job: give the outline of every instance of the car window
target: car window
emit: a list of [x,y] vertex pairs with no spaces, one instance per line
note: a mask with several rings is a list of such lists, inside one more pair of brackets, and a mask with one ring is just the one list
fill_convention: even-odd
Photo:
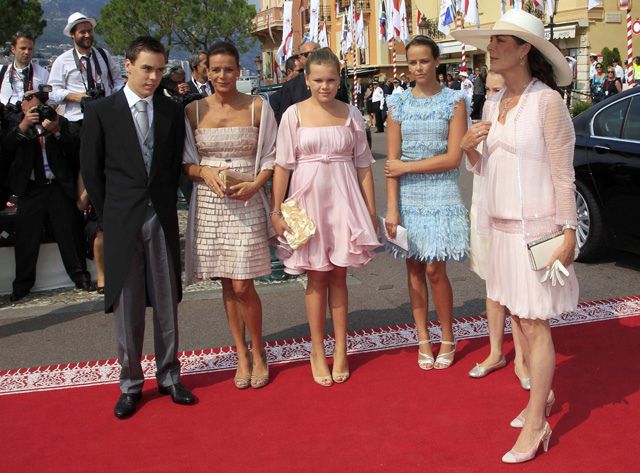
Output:
[[636,95],[631,101],[631,104],[629,109],[624,127],[622,134],[622,138],[625,139],[637,141],[640,141],[640,95]]
[[593,126],[594,135],[604,137],[619,138],[621,135],[622,127],[624,119],[630,100],[622,100],[602,110],[594,119]]

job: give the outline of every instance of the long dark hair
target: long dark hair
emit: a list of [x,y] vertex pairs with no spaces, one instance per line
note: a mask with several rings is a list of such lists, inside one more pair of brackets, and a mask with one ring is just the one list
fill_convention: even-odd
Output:
[[[549,87],[554,90],[559,91],[559,88],[556,82],[553,69],[551,65],[538,49],[531,45],[531,49],[527,55],[529,68],[533,77],[538,79]],[[516,42],[521,45],[528,43],[520,38],[515,36],[513,36]]]

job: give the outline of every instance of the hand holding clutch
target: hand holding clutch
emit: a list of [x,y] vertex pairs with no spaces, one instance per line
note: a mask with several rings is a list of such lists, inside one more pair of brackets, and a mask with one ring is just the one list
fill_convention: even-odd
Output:
[[549,269],[546,270],[543,276],[540,280],[541,284],[549,280],[551,281],[551,284],[554,288],[558,283],[560,286],[564,286],[564,278],[561,276],[569,277],[569,272],[565,267],[560,261],[556,259]]
[[299,206],[293,198],[281,204],[281,209],[282,215],[287,225],[292,231],[285,231],[284,235],[290,247],[294,250],[304,245],[316,233],[316,227],[314,223],[303,208]]

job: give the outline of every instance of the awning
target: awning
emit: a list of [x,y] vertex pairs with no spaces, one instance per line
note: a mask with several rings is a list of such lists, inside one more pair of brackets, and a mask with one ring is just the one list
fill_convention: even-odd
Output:
[[[553,33],[554,31],[554,40],[563,39],[575,38],[576,34],[576,24],[572,25],[554,26]],[[545,26],[545,39],[548,40],[550,39],[550,30],[549,26]]]
[[[439,47],[441,55],[459,53],[461,53],[462,49],[462,43],[458,41],[445,41],[437,43]],[[465,52],[474,51],[478,48],[470,45],[466,45]]]

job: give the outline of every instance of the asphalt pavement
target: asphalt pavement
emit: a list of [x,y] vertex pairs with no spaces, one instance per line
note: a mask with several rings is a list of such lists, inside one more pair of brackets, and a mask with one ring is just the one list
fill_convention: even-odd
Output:
[[[52,296],[44,295],[35,303],[12,306],[0,300],[0,370],[114,358],[116,353],[114,327],[111,315],[102,313],[102,302],[96,295],[90,300],[78,300],[77,291],[69,289]],[[406,284],[405,264],[381,251],[366,268],[349,271],[348,279],[350,316],[349,330],[361,330],[412,322]],[[188,290],[179,308],[180,350],[190,350],[231,345],[232,341],[227,325],[220,290],[214,283],[204,287]],[[304,307],[304,277],[276,283],[257,285],[263,306],[265,340],[270,341],[309,336]],[[640,257],[612,251],[607,258],[596,264],[575,264],[580,285],[580,301],[588,301],[640,294]],[[478,315],[484,311],[484,282],[468,269],[466,262],[448,264],[448,273],[454,290],[454,314],[455,318]],[[376,161],[373,166],[377,195],[378,213],[385,213],[385,190],[383,170],[386,147],[385,134],[374,134],[372,147]],[[464,168],[461,173],[460,186],[466,205],[470,203],[472,177]],[[148,310],[144,352],[153,354],[152,312]],[[435,320],[436,316],[431,306],[430,317]]]

